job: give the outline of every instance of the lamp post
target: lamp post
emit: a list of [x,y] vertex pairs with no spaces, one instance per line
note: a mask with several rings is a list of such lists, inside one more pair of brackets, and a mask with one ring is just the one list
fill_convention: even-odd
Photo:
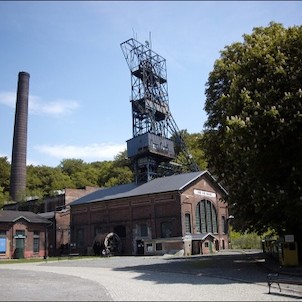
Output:
[[231,249],[232,249],[231,241],[230,236],[230,221],[235,218],[234,217],[233,215],[229,215],[229,217],[227,219],[227,226],[228,242],[228,248]]

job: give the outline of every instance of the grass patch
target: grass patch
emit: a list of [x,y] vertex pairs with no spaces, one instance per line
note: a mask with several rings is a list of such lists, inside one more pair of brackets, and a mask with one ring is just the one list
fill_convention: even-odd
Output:
[[42,258],[32,258],[28,259],[23,258],[19,259],[2,259],[0,260],[0,264],[5,264],[22,263],[26,263],[41,262],[46,261]]
[[12,259],[2,259],[0,260],[0,264],[1,264],[28,263],[45,262],[52,261],[71,260],[87,259],[96,258],[92,256],[74,256],[70,257],[66,256],[60,256],[58,257],[48,257],[47,259],[41,258],[30,258]]

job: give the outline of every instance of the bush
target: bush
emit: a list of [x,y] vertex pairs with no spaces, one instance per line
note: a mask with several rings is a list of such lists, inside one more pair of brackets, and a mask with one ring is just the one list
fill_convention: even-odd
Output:
[[231,239],[231,244],[233,249],[260,249],[262,248],[261,241],[261,237],[254,233],[246,233],[242,234],[235,232],[231,232],[230,241]]

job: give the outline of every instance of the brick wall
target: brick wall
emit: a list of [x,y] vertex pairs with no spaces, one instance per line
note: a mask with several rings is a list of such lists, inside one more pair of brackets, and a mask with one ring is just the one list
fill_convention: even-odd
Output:
[[[2,223],[0,229],[6,231],[7,247],[5,254],[0,254],[0,258],[28,258],[45,257],[45,225],[41,224],[32,224],[22,219],[15,223]],[[35,253],[33,249],[34,247],[34,236],[35,234],[39,241],[39,250]]]
[[[185,249],[184,253],[190,255],[192,247],[192,243],[184,242],[183,238],[187,235],[186,232],[185,213],[190,214],[191,235],[198,235],[196,231],[196,207],[199,202],[204,199],[209,200],[214,206],[217,212],[218,230],[212,245],[212,251],[216,251],[214,242],[218,244],[218,248],[222,248],[222,239],[225,243],[225,248],[227,248],[227,234],[224,234],[221,225],[222,216],[227,217],[228,214],[226,205],[220,201],[221,193],[209,179],[204,178],[192,184],[182,192],[169,192],[165,193],[131,197],[116,200],[96,202],[71,207],[71,241],[77,244],[83,254],[92,248],[94,240],[96,234],[96,230],[105,234],[114,231],[118,226],[124,226],[126,236],[122,237],[123,247],[123,253],[133,255],[138,254],[138,246],[144,241],[155,247],[157,242],[164,248],[157,253],[164,253],[170,250]],[[144,224],[147,228],[148,234],[140,235],[140,226]],[[79,247],[78,236],[79,233],[83,233],[83,241]],[[200,247],[204,247],[205,252],[211,251],[200,240]],[[169,236],[175,239],[173,243],[170,238],[164,239],[165,236]]]

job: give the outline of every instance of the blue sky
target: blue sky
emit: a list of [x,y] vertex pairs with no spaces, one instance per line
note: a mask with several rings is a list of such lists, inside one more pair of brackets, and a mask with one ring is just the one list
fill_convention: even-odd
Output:
[[235,42],[242,42],[242,34],[251,34],[253,27],[266,26],[272,21],[280,23],[287,27],[302,24],[302,2],[296,1],[90,1],[0,1],[0,134],[0,156],[11,157],[18,72],[23,71],[30,73],[30,84],[27,154],[27,164],[53,166],[58,166],[63,159],[70,158],[82,159],[87,162],[111,160],[121,151],[126,150],[126,141],[132,137],[132,118],[130,102],[131,89],[130,82],[130,72],[119,45],[130,38],[135,38],[143,44],[151,36],[152,49],[166,59],[170,110],[179,129],[185,129],[190,133],[201,132],[207,117],[204,111],[205,87],[209,73],[224,47]]

